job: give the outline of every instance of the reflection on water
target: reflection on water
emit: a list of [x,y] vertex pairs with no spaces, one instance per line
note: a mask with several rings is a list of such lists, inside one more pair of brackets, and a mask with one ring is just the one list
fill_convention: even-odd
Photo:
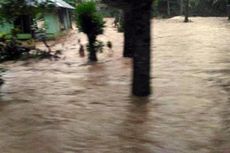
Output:
[[88,60],[79,58],[77,41],[80,37],[82,43],[86,43],[86,38],[80,33],[72,33],[65,42],[53,48],[63,48],[63,59],[56,62],[47,60],[34,62],[11,62],[1,65],[9,70],[3,76],[5,83],[1,89],[0,112],[0,153],[7,153],[139,153],[230,153],[230,79],[229,75],[230,61],[229,45],[230,39],[230,23],[224,18],[194,18],[192,23],[184,24],[182,18],[178,17],[166,20],[155,20],[153,26],[153,74],[152,83],[154,95],[148,98],[138,98],[130,96],[131,60],[121,58],[122,46],[122,34],[115,31],[111,26],[111,20],[109,20],[105,35],[99,37],[101,41],[113,41],[114,53],[109,52],[106,48],[99,56],[100,62],[96,64],[85,64]]
[[148,153],[152,152],[151,148],[147,147],[148,143],[154,143],[154,140],[149,139],[146,135],[147,132],[148,134],[148,120],[149,122],[148,115],[148,103],[150,102],[148,98],[132,98],[130,99],[131,101],[130,106],[127,107],[126,114],[119,128],[119,132],[118,134],[120,143],[120,148],[119,152],[141,152]]

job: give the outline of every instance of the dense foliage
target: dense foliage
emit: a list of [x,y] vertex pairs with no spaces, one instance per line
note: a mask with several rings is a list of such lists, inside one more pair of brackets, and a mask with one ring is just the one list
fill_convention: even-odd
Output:
[[190,4],[191,10],[193,15],[212,16],[222,16],[226,14],[226,9],[227,1],[225,0],[191,0]]
[[23,45],[23,43],[16,38],[17,33],[14,34],[14,31],[16,30],[12,30],[12,37],[10,39],[6,39],[3,35],[0,40],[0,63],[3,62],[11,60],[20,60],[33,58],[42,59],[58,59],[59,57],[58,55],[60,51],[53,52],[49,52],[38,49],[33,46],[27,46]]
[[78,5],[76,9],[76,13],[77,15],[76,19],[79,30],[87,34],[88,35],[93,35],[95,36],[103,33],[104,22],[102,16],[97,12],[96,7],[96,3],[92,1],[88,1],[90,2],[84,2]]
[[76,19],[77,25],[80,31],[84,32],[87,36],[89,41],[89,47],[88,51],[90,52],[89,56],[89,60],[93,61],[97,61],[96,52],[96,36],[103,33],[103,28],[105,23],[103,20],[103,19],[102,15],[99,14],[96,8],[96,3],[93,1],[85,1],[87,2],[83,2],[76,7]]
[[1,0],[0,3],[1,8],[0,9],[0,16],[2,20],[12,21],[16,19],[18,16],[30,13],[32,13],[31,8],[31,6],[28,6],[26,1],[24,0]]
[[35,17],[39,12],[43,12],[40,10],[44,7],[53,7],[54,5],[53,1],[49,0],[41,1],[43,2],[36,0],[0,0],[0,20],[2,21],[13,22],[19,16],[26,15],[30,15],[28,16]]
[[[226,15],[226,6],[228,3],[228,1],[226,0],[189,0],[189,3],[190,15],[197,16],[222,16]],[[154,7],[153,5],[154,10],[153,11],[155,16],[168,16],[181,15],[184,9],[184,6],[185,0],[155,0],[154,3]]]

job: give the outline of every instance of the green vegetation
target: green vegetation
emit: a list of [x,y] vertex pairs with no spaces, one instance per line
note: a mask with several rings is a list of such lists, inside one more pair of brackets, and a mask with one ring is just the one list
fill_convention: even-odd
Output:
[[36,18],[45,6],[46,7],[53,7],[53,2],[49,0],[47,0],[42,3],[35,0],[34,1],[22,0],[1,0],[0,3],[1,8],[0,9],[0,21],[2,22],[6,21],[9,22],[13,22],[20,16],[26,15],[32,17],[32,18]]
[[103,28],[105,23],[101,14],[99,14],[96,8],[96,3],[93,1],[86,1],[88,2],[83,2],[76,7],[76,15],[77,13],[76,19],[77,25],[79,29],[79,30],[86,34],[89,42],[88,46],[89,56],[89,60],[92,61],[97,61],[96,51],[97,53],[96,46],[96,39],[98,35],[103,33]]
[[[26,1],[24,0],[1,0],[0,3],[1,7],[0,12],[1,21],[6,20],[9,22],[13,22],[18,16],[30,13],[31,15],[35,12],[33,11],[31,11],[31,6],[28,6]],[[19,6],[21,7],[18,7]]]
[[[226,10],[227,0],[189,0],[189,5],[190,15],[193,16],[225,16],[226,14]],[[156,16],[169,17],[173,16],[180,15],[184,14],[186,9],[186,4],[187,0],[155,0],[153,6],[153,15]]]
[[43,59],[56,59],[60,58],[55,54],[58,52],[54,52],[53,54],[50,52],[43,51],[39,49],[34,48],[36,47],[24,46],[21,42],[16,39],[17,31],[18,30],[13,29],[12,32],[12,37],[9,39],[5,39],[5,36],[1,37],[0,42],[0,62],[3,62],[13,60],[25,60],[30,58]]

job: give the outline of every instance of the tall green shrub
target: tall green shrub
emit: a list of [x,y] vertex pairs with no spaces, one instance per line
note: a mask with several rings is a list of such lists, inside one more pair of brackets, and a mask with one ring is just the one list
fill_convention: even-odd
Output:
[[89,59],[91,61],[97,61],[96,50],[95,45],[97,36],[103,33],[103,28],[105,23],[101,14],[99,14],[96,8],[96,3],[93,1],[85,1],[87,2],[83,2],[76,7],[76,20],[79,30],[86,34],[88,39],[89,45],[88,43]]

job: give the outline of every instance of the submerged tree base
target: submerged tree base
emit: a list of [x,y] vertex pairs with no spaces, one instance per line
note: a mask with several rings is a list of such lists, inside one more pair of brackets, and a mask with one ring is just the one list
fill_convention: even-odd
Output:
[[190,22],[190,20],[186,18],[184,21],[186,23]]
[[189,19],[187,21],[186,19],[182,22],[187,23],[189,23],[193,21]]
[[4,83],[4,81],[1,77],[2,77],[1,73],[7,71],[5,69],[1,68],[0,69],[0,88]]

